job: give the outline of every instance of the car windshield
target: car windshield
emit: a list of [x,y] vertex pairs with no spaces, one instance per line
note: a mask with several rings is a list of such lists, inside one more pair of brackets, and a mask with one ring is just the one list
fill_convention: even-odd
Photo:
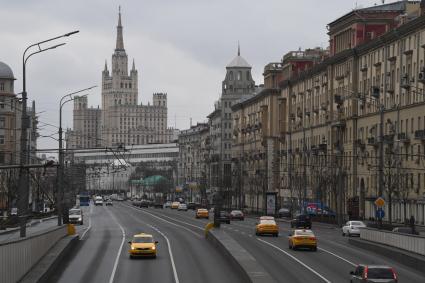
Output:
[[371,279],[393,279],[394,277],[392,270],[389,268],[369,268],[367,272],[368,272],[367,277]]
[[69,213],[69,215],[80,215],[81,214],[79,210],[70,210]]
[[364,224],[362,222],[354,221],[350,223],[352,224],[350,225],[355,226],[364,226]]
[[134,237],[132,241],[134,243],[153,243],[153,238],[151,237]]
[[234,214],[242,214],[242,212],[238,210],[235,210],[230,213]]
[[274,220],[270,220],[268,219],[266,220],[260,220],[260,224],[277,225],[276,224],[276,222]]

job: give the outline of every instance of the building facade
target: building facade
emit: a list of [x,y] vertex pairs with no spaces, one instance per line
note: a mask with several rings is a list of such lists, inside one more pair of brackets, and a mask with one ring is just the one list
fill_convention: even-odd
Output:
[[119,12],[116,41],[116,46],[112,58],[110,72],[106,61],[102,76],[101,108],[88,108],[86,97],[76,97],[74,104],[74,127],[72,131],[68,131],[68,148],[79,148],[108,147],[123,145],[140,145],[154,143],[169,143],[175,134],[173,129],[167,127],[167,93],[153,93],[153,103],[144,105],[138,102],[138,73],[133,59],[131,71],[128,67],[128,57],[124,47],[123,32],[121,21],[121,12]]
[[[285,139],[280,146],[281,193],[285,199],[296,198],[300,204],[304,201],[320,202],[328,205],[334,210],[341,221],[346,218],[374,218],[376,209],[374,202],[379,195],[385,197],[385,220],[402,222],[413,214],[418,223],[424,223],[425,215],[425,176],[423,164],[425,118],[423,114],[425,110],[424,90],[425,18],[423,11],[424,4],[415,3],[417,10],[412,10],[409,19],[378,37],[363,42],[355,47],[342,50],[335,50],[333,56],[305,71],[289,79],[284,78],[280,85],[282,98],[286,105],[284,122],[287,126]],[[380,9],[387,13],[388,4],[372,8],[374,13],[378,13]],[[401,5],[404,0],[394,4]]]
[[234,103],[243,97],[254,93],[256,89],[255,84],[251,74],[251,67],[244,58],[240,56],[240,50],[238,46],[238,51],[237,55],[226,67],[226,76],[222,83],[222,93],[220,99],[215,103],[213,112],[208,116],[210,127],[210,149],[208,161],[210,169],[209,170],[208,182],[212,191],[224,190],[230,192],[231,188],[232,168],[232,164],[231,160],[232,156],[232,112],[231,108]]
[[198,123],[197,125],[193,126],[189,129],[181,131],[178,138],[179,152],[178,175],[178,184],[188,192],[190,202],[193,201],[200,203],[202,198],[206,199],[207,192],[206,191],[207,169],[206,157],[209,155],[206,146],[206,144],[209,132],[209,125],[206,123]]

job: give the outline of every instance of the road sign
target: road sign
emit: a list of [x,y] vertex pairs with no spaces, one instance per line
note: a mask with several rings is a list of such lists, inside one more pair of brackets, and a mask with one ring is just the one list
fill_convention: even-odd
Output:
[[385,213],[383,209],[380,208],[376,210],[376,218],[381,219],[383,219],[385,217]]
[[375,201],[375,205],[379,208],[383,207],[385,205],[385,201],[382,197],[378,197]]

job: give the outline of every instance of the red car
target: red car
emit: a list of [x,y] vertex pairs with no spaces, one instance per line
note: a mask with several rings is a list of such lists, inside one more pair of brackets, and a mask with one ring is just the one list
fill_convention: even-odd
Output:
[[243,221],[244,219],[244,215],[242,211],[238,210],[232,210],[230,214],[230,219],[233,220],[237,220],[235,219]]

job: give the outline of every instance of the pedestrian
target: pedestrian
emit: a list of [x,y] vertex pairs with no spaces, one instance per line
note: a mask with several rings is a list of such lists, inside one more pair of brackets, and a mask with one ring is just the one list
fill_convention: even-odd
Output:
[[415,227],[415,219],[413,215],[412,214],[409,220],[409,223],[411,228],[412,234],[416,234]]

